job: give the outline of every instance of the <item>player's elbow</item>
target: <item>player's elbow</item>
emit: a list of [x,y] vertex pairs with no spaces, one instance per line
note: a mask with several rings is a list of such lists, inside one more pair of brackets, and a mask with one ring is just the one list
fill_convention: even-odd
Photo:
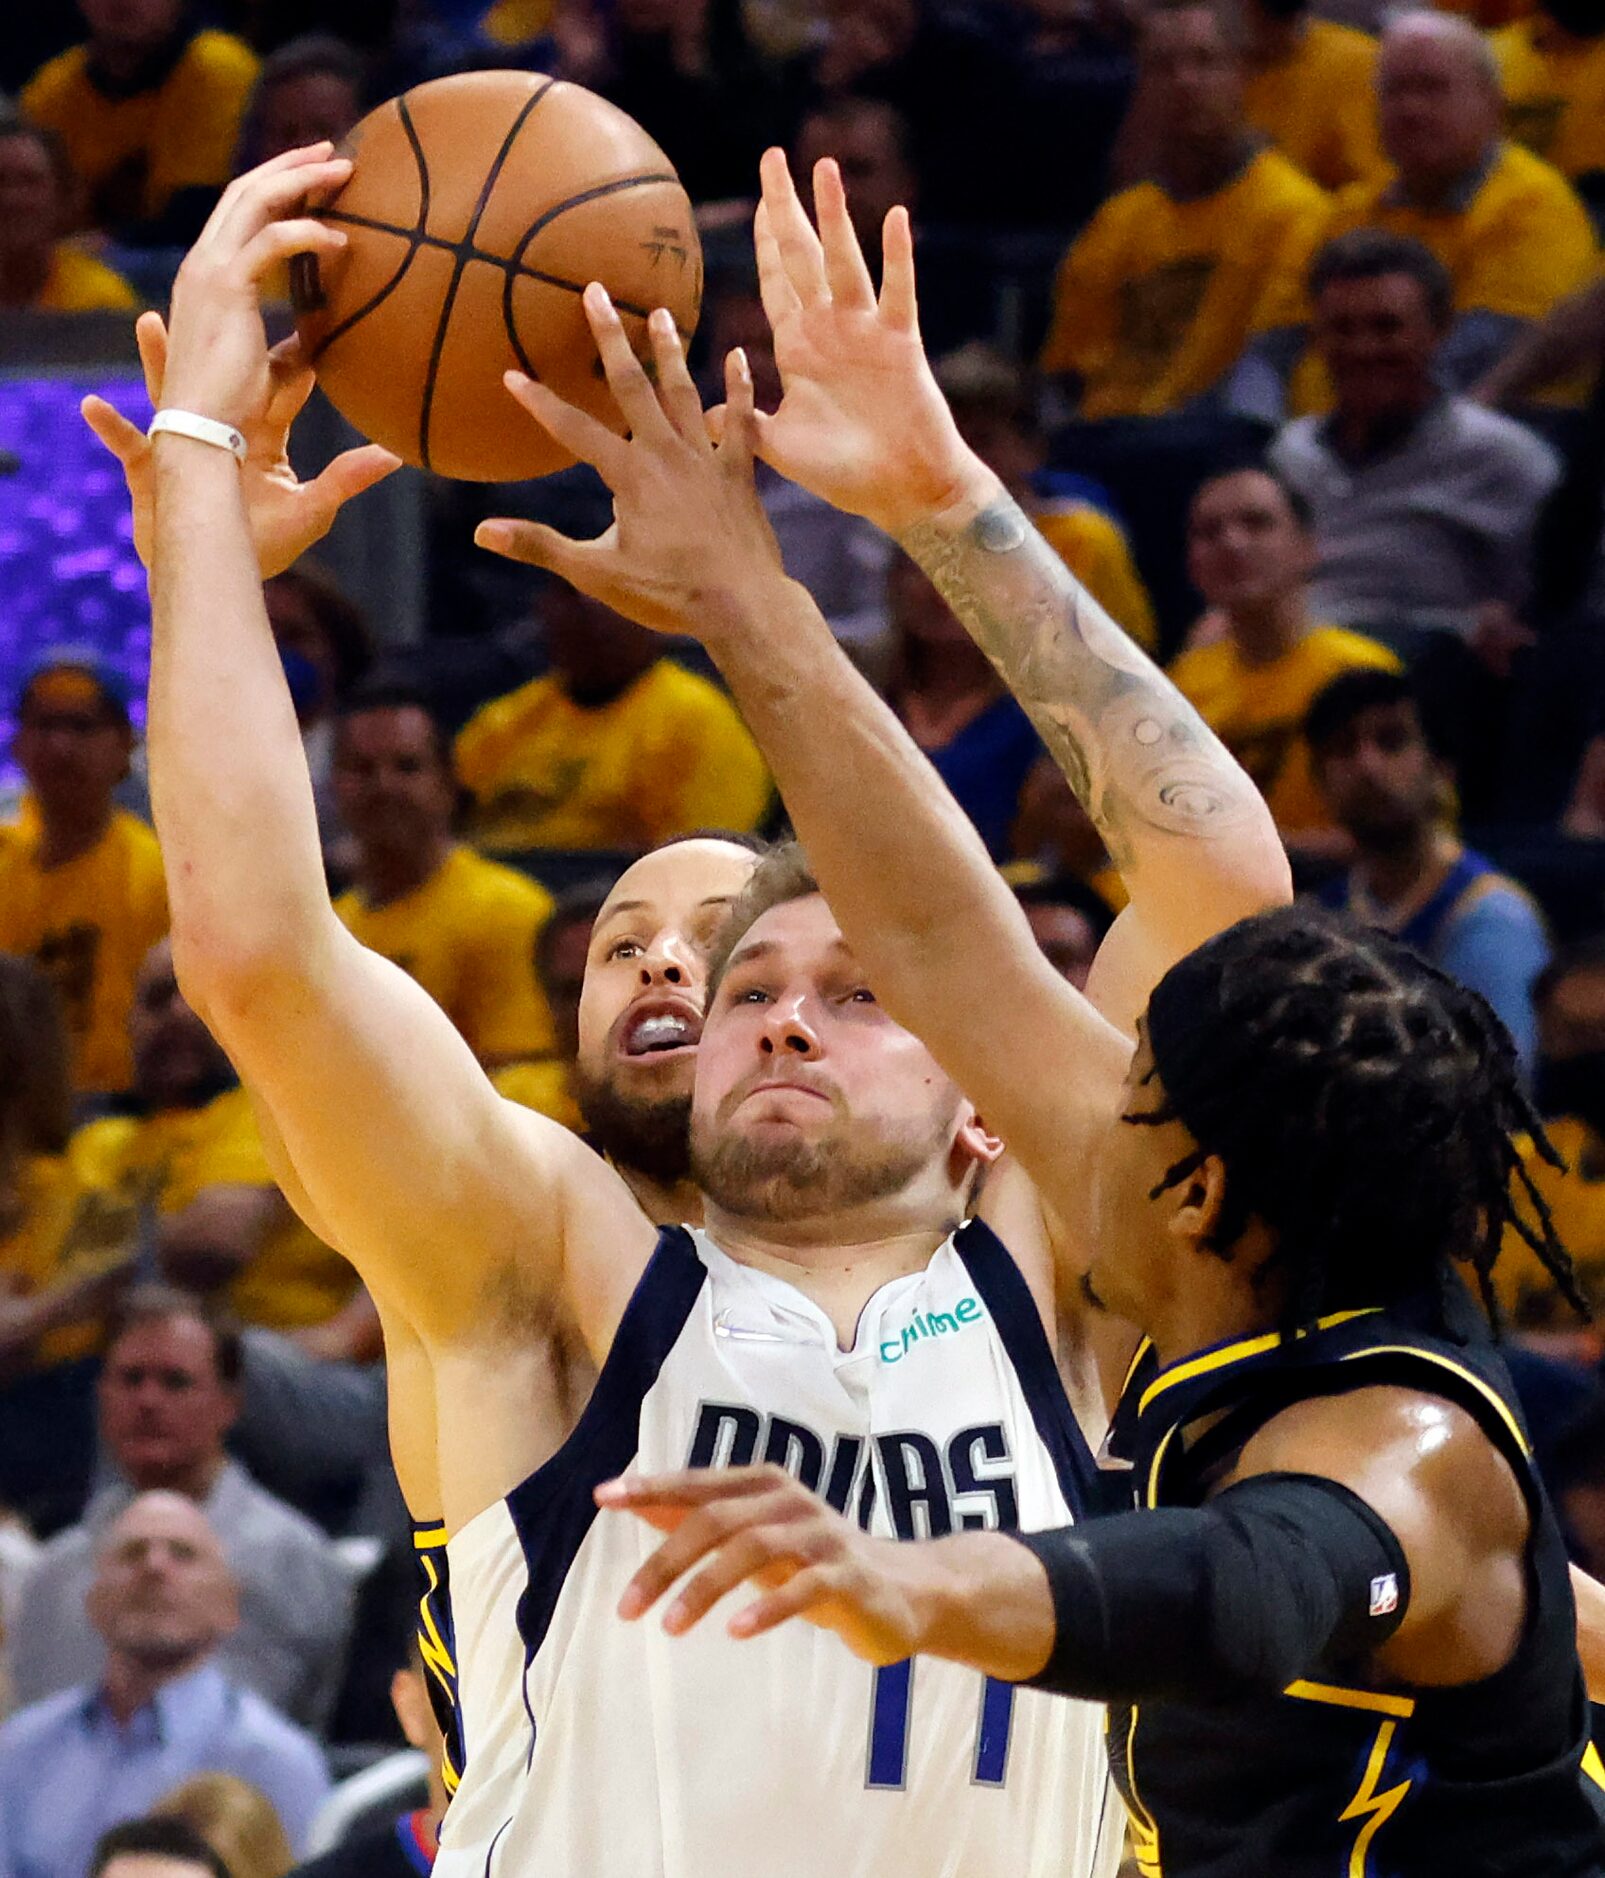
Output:
[[295,981],[297,953],[281,939],[238,930],[203,919],[187,919],[175,916],[170,934],[175,976],[184,999],[228,1049],[230,1034],[273,1007],[276,992]]

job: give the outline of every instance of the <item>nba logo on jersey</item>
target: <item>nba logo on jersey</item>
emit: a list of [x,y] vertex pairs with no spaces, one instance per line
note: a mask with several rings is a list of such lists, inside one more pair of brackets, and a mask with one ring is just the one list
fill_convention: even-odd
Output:
[[1392,1614],[1398,1608],[1399,1598],[1397,1579],[1395,1573],[1387,1573],[1371,1579],[1370,1590],[1369,1616],[1380,1617]]

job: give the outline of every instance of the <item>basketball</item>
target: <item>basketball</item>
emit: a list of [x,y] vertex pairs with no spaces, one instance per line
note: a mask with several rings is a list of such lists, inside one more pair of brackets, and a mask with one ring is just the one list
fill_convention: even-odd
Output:
[[688,340],[700,307],[703,264],[689,200],[666,154],[626,113],[578,86],[521,71],[485,71],[433,80],[384,103],[356,125],[344,147],[355,168],[340,194],[317,213],[346,232],[349,247],[335,259],[299,256],[291,269],[298,327],[325,395],[360,432],[415,466],[465,480],[502,481],[542,476],[574,460],[509,397],[503,372],[518,368],[619,431],[624,424],[605,382],[580,297],[591,279],[605,284],[638,351],[646,353],[645,321],[652,308],[666,306]]

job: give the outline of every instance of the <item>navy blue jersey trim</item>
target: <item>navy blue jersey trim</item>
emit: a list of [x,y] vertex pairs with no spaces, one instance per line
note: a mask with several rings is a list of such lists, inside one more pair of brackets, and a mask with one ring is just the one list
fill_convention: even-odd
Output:
[[572,1434],[555,1455],[507,1496],[507,1504],[526,1562],[529,1580],[518,1604],[517,1620],[529,1663],[544,1643],[563,1584],[597,1514],[593,1496],[596,1485],[623,1472],[638,1452],[640,1408],[685,1325],[707,1276],[689,1233],[679,1226],[661,1229],[656,1249],[630,1300],[589,1402]]
[[1106,1494],[1093,1457],[1071,1407],[1034,1297],[1008,1248],[984,1221],[973,1219],[961,1226],[953,1242],[989,1313],[1018,1376],[1039,1435],[1050,1454],[1061,1489],[1076,1521],[1094,1515]]

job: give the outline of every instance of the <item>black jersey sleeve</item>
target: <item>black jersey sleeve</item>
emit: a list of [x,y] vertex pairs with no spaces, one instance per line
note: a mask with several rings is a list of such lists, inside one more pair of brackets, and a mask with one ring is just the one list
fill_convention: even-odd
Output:
[[1283,1473],[1250,1477],[1201,1506],[1128,1512],[1066,1529],[1014,1536],[1037,1556],[1048,1573],[1057,1624],[1053,1655],[1031,1685],[1056,1693],[1114,1702],[1279,1691],[1324,1662],[1349,1660],[1376,1647],[1395,1631],[1408,1605],[1409,1579],[1404,1553],[1390,1528],[1363,1500],[1333,1480]]

